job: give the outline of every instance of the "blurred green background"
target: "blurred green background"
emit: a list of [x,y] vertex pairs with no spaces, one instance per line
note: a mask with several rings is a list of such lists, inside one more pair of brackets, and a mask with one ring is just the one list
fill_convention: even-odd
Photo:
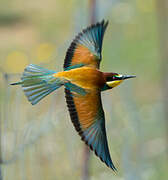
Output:
[[[84,146],[76,132],[70,120],[65,101],[63,88],[51,94],[36,106],[31,106],[25,97],[20,87],[11,87],[9,84],[18,80],[26,65],[33,63],[40,65],[44,67],[61,71],[66,51],[71,41],[79,31],[89,25],[89,9],[90,3],[86,0],[47,0],[26,1],[20,0],[0,0],[0,88],[0,160],[1,164],[0,168],[0,178],[4,180],[37,180],[35,179],[48,180],[81,179],[82,169],[84,161],[83,154]],[[101,64],[101,70],[121,73],[126,74],[136,74],[137,78],[125,82],[120,86],[110,91],[103,92],[102,96],[106,120],[107,134],[112,158],[119,172],[114,173],[91,152],[89,163],[89,176],[90,180],[159,180],[168,180],[168,161],[167,140],[166,138],[167,126],[164,115],[165,104],[163,100],[162,92],[162,68],[164,65],[161,59],[160,42],[162,43],[162,39],[159,35],[160,29],[165,26],[160,25],[158,5],[155,0],[96,0],[96,19],[99,20],[105,19],[110,21],[105,35],[103,47],[103,60]]]

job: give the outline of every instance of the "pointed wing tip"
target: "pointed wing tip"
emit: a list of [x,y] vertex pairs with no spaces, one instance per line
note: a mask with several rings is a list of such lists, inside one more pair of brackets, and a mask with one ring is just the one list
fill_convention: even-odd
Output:
[[87,30],[88,28],[92,28],[98,26],[103,26],[104,29],[106,29],[107,25],[108,27],[109,21],[108,20],[102,19],[103,20],[99,21],[98,22],[93,24],[85,29],[83,30]]
[[102,26],[104,30],[104,33],[109,23],[109,21],[107,20],[101,19],[103,20],[96,22],[98,23],[94,23],[87,27],[82,30],[82,32],[78,33],[78,34],[75,38],[76,41],[83,33],[87,33],[85,32],[93,28],[98,26]]
[[115,164],[111,164],[111,165],[107,167],[111,168],[114,172],[117,172],[117,170],[115,166],[113,165]]
[[104,25],[108,24],[110,22],[108,20],[102,19],[101,24]]
[[[95,153],[101,160],[101,161],[105,163],[107,167],[111,168],[114,172],[117,172],[117,170],[112,161],[110,157],[110,159],[108,159],[108,163],[106,159],[105,162],[102,158]],[[109,161],[110,161],[110,162],[109,163]]]
[[[97,157],[98,156],[99,157],[101,161],[105,163],[107,167],[111,168],[114,172],[117,172],[117,170],[113,163],[111,159],[111,157],[109,157],[108,162],[106,158],[106,160],[103,160],[101,156],[98,155],[96,151],[94,151]],[[93,149],[92,148],[92,150],[93,150]]]
[[89,146],[90,149],[94,152],[97,157],[99,157],[99,158],[102,162],[106,164],[106,166],[110,168],[115,172],[117,172],[117,170],[113,163],[111,159],[111,157],[109,157],[108,162],[106,158],[106,160],[103,160],[102,156],[98,155],[96,148],[94,151],[94,148],[93,148],[91,143],[90,146],[88,142],[83,135],[82,137],[83,134],[82,131],[80,134],[81,136],[81,140],[84,141],[87,146]]
[[101,23],[103,27],[104,31],[104,33],[109,23],[109,21],[107,19],[105,22],[104,18]]
[[109,20],[102,19],[101,21],[96,24],[99,24],[105,27],[109,24]]
[[109,23],[109,21],[107,20],[104,25],[105,29],[108,25]]

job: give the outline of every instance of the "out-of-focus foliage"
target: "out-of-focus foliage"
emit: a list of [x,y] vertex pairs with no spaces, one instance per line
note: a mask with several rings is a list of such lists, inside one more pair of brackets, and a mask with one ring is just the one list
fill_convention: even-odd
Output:
[[[62,179],[80,179],[81,171],[83,144],[74,129],[67,111],[63,90],[59,90],[45,98],[42,102],[35,106],[31,106],[25,97],[20,87],[10,87],[9,83],[14,82],[19,80],[18,73],[21,73],[27,64],[32,63],[40,64],[45,67],[58,71],[62,70],[63,62],[66,50],[74,36],[78,32],[87,25],[88,16],[88,5],[87,1],[69,0],[35,0],[24,1],[16,0],[1,0],[0,13],[0,81],[1,85],[0,92],[0,107],[1,157],[4,163],[1,167],[2,175],[5,180],[24,180],[45,179],[49,180]],[[104,92],[102,96],[106,118],[107,134],[112,158],[119,171],[115,174],[102,163],[95,155],[91,156],[90,165],[91,180],[105,179],[124,180],[140,180],[138,179],[149,180],[168,179],[165,128],[163,116],[160,84],[159,53],[159,46],[157,32],[156,5],[154,0],[128,0],[124,1],[106,0],[98,0],[97,6],[98,20],[109,19],[109,25],[106,33],[103,46],[103,58],[100,70],[117,72],[127,74],[136,74],[137,78],[123,83],[120,87],[110,91]]]

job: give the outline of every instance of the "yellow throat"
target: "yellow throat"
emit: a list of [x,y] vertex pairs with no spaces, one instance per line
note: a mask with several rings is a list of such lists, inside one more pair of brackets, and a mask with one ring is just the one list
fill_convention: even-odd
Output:
[[123,80],[118,80],[114,81],[106,82],[106,83],[108,86],[113,88],[117,86],[123,82]]

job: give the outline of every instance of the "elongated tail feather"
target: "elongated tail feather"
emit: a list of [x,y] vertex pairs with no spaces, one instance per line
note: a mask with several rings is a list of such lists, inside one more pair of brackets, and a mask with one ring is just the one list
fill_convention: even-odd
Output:
[[36,104],[42,99],[49,94],[63,85],[63,83],[60,79],[53,76],[56,72],[54,71],[48,70],[39,66],[32,64],[30,64],[30,65],[26,67],[21,78],[21,81],[19,82],[13,83],[10,85],[21,85],[25,94],[32,105],[34,105]]
[[23,83],[21,82],[18,82],[14,83],[9,84],[11,85],[21,85]]

